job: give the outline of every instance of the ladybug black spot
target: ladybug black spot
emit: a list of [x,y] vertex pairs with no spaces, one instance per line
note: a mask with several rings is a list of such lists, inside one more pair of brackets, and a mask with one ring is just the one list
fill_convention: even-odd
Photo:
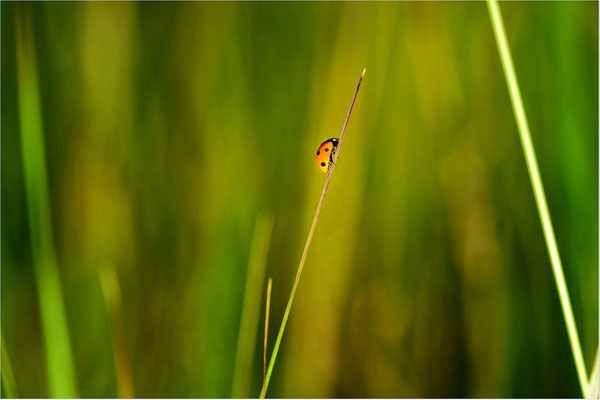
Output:
[[329,150],[329,148],[325,148],[325,152],[328,152]]
[[326,163],[325,162],[321,162],[321,166],[326,166]]
[[320,151],[317,151],[317,155],[320,155]]

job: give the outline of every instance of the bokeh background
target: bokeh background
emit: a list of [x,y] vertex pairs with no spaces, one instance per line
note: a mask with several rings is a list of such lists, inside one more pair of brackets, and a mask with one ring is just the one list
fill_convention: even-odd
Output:
[[[268,350],[270,355],[325,177],[313,160],[317,146],[325,139],[338,136],[362,69],[367,69],[307,261],[267,395],[275,397],[575,397],[581,395],[546,247],[487,10],[484,2],[186,3],[2,3],[1,94],[1,299],[3,395],[10,370],[18,397],[56,396],[59,392],[86,397],[201,397],[258,396],[262,379],[262,340],[267,277],[274,277]],[[598,2],[509,2],[501,5],[588,368],[590,372],[598,342]]]

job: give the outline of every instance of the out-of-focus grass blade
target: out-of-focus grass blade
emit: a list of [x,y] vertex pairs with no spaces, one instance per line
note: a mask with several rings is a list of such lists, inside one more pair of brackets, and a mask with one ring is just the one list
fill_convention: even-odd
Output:
[[118,398],[134,398],[134,387],[129,354],[126,343],[122,319],[122,303],[119,285],[117,276],[113,267],[109,265],[105,265],[99,269],[99,276],[106,310],[110,325],[110,329],[117,380]]
[[2,384],[4,388],[4,397],[9,398],[14,398],[18,397],[17,390],[8,353],[6,347],[4,337],[2,332],[1,337],[1,376]]
[[19,7],[15,7],[15,17],[19,113],[22,149],[22,155],[32,255],[35,273],[45,346],[46,358],[50,397],[72,398],[77,397],[76,383],[62,292],[54,248],[46,173],[46,167],[39,95],[36,70],[33,38],[27,12],[19,12]]
[[599,364],[599,355],[597,350],[593,367],[592,366],[592,371],[590,375],[588,387],[588,393],[587,398],[598,398],[599,396],[600,377]]
[[269,245],[273,223],[273,214],[263,212],[257,218],[255,225],[249,257],[247,276],[239,331],[232,387],[232,398],[245,398],[249,396],[252,368],[251,362],[253,358],[260,311],[260,305]]

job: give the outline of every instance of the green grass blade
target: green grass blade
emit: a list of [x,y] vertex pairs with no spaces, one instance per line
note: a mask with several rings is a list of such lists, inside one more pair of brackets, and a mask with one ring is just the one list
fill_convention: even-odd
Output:
[[260,398],[264,398],[265,394],[266,372],[266,368],[268,336],[269,317],[270,311],[270,305],[272,286],[272,278],[268,278],[267,291],[265,310],[265,320],[264,329],[263,352],[263,382],[261,391]]
[[1,336],[1,378],[2,384],[4,388],[4,397],[9,398],[14,398],[18,397],[17,390],[11,365],[8,353],[6,347],[3,332],[0,336]]
[[254,353],[258,327],[260,303],[262,296],[262,289],[264,280],[267,257],[273,223],[273,216],[269,213],[262,213],[257,218],[255,225],[249,257],[247,275],[239,329],[232,387],[232,398],[247,398],[249,394],[252,370],[251,365]]
[[62,292],[54,248],[46,173],[46,168],[39,93],[36,72],[34,48],[30,23],[26,14],[20,14],[16,7],[16,39],[18,86],[18,99],[24,175],[32,254],[35,273],[45,346],[48,380],[51,397],[77,397],[76,384]]
[[594,363],[590,377],[588,387],[588,393],[587,398],[598,398],[599,394],[600,376],[599,365],[599,361],[598,348],[597,350]]
[[264,387],[261,392],[262,399],[266,394],[280,345],[290,312],[298,285],[303,269],[306,258],[318,220],[325,196],[326,195],[336,162],[339,156],[344,137],[351,113],[357,97],[358,92],[366,71],[365,68],[362,73],[347,115],[342,130],[339,140],[338,147],[335,153],[332,165],[329,169],[322,193],[309,232],[305,246],[298,268],[297,272],[288,301],[271,356],[264,383]]
[[582,394],[586,397],[587,375],[578,334],[565,279],[548,207],[532,141],[525,111],[511,55],[501,14],[497,0],[488,0],[487,4],[508,88],[524,154],[542,226],[561,305],[581,388]]

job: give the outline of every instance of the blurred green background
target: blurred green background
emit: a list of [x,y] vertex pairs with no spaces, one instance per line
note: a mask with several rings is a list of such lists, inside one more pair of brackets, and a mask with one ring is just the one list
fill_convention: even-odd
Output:
[[[325,177],[313,160],[317,146],[325,139],[338,136],[362,69],[367,69],[308,257],[267,395],[278,397],[577,397],[581,394],[546,247],[485,2],[314,3],[2,3],[1,119],[1,312],[4,380],[8,354],[18,396],[35,397],[64,393],[86,397],[204,397],[257,396],[261,388],[264,308],[267,277],[274,277],[269,340],[270,355]],[[598,343],[598,2],[501,3],[589,374]]]

